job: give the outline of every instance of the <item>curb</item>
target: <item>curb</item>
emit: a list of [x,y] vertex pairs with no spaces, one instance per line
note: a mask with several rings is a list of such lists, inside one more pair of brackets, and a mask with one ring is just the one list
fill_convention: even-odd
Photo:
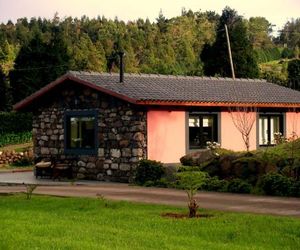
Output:
[[10,169],[6,170],[0,171],[0,174],[5,173],[12,173],[27,172],[33,172],[33,169],[15,169],[9,170]]

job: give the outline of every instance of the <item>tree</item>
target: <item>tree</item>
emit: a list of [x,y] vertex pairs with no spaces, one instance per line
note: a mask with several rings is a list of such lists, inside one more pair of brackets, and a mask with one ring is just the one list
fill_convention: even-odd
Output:
[[205,183],[207,179],[208,178],[207,173],[199,171],[192,172],[189,171],[185,172],[177,173],[177,178],[179,186],[185,190],[187,194],[188,198],[189,217],[191,218],[196,217],[198,206],[197,202],[194,196],[195,196],[199,188],[201,188]]
[[257,110],[256,108],[246,107],[234,107],[236,108],[231,108],[229,109],[232,120],[235,126],[241,134],[247,152],[249,152],[250,146],[250,134],[256,119],[256,114]]
[[297,45],[300,46],[300,18],[296,18],[298,19],[293,19],[285,24],[283,29],[281,30],[280,35],[278,41],[280,44],[285,45],[290,49],[294,49]]
[[45,41],[41,33],[36,33],[33,39],[29,43],[29,44],[22,47],[15,61],[15,68],[10,73],[10,79],[13,90],[13,98],[15,103],[36,91],[66,72],[69,67],[69,57],[66,43],[62,38],[58,27],[53,27],[51,40]]
[[201,58],[204,63],[204,71],[205,75],[213,76],[218,75],[225,77],[231,77],[231,72],[226,35],[224,29],[225,24],[228,26],[234,67],[236,76],[244,78],[257,78],[259,74],[259,69],[252,46],[248,37],[247,29],[243,19],[238,15],[236,11],[228,7],[226,7],[223,11],[219,21],[219,24],[217,28],[217,35],[215,43],[212,46],[206,45],[201,54]]
[[289,84],[292,88],[300,90],[300,60],[298,59],[293,60],[289,61],[288,66],[288,78]]
[[271,39],[272,25],[266,18],[262,17],[251,17],[248,22],[248,27],[250,40],[254,48],[269,48],[274,46]]

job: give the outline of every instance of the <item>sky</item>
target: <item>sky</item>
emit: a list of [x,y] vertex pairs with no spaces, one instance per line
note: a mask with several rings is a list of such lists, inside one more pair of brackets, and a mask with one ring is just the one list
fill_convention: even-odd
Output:
[[209,0],[108,0],[19,0],[0,0],[0,22],[6,23],[9,19],[14,22],[21,17],[43,17],[51,19],[57,11],[61,18],[66,16],[79,17],[85,15],[91,18],[104,15],[105,17],[113,19],[117,16],[119,20],[129,21],[127,20],[135,20],[139,18],[149,18],[152,22],[157,18],[160,11],[168,18],[180,15],[183,7],[195,11],[201,10],[202,11],[210,10],[215,11],[220,14],[222,10],[226,5],[237,10],[239,14],[247,18],[257,16],[261,16],[266,17],[269,22],[276,25],[275,29],[281,29],[286,22],[292,18],[300,17],[300,0]]

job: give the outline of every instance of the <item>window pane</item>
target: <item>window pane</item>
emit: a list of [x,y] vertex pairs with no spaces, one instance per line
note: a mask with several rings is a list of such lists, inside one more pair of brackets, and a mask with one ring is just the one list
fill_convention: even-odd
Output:
[[274,135],[274,133],[276,133],[280,132],[280,118],[277,116],[273,116],[275,117],[270,117],[270,130],[271,144],[275,144]]
[[259,117],[259,144],[262,145],[274,145],[275,143],[274,137],[274,133],[283,132],[282,123],[283,117],[280,115],[264,115]]
[[267,145],[268,143],[268,117],[260,117],[259,120],[259,144],[262,145]]
[[203,116],[202,122],[203,126],[202,139],[202,144],[205,146],[207,141],[215,141],[214,134],[214,121],[213,116]]
[[68,118],[69,122],[69,131],[68,142],[69,148],[78,149],[91,149],[95,147],[95,117],[70,117]]
[[189,119],[189,143],[190,147],[199,147],[200,145],[200,117],[198,116],[190,116]]
[[218,140],[217,131],[218,131],[217,124],[217,116],[215,115],[191,115],[189,118],[189,147],[192,148],[202,148],[206,147],[206,142],[209,141],[216,141]]

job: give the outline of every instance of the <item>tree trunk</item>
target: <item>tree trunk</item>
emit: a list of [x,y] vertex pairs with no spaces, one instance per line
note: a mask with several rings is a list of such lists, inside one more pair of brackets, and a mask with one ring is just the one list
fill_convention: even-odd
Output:
[[198,207],[197,203],[195,199],[192,199],[189,203],[188,205],[189,209],[189,218],[193,218],[197,216],[196,215]]

